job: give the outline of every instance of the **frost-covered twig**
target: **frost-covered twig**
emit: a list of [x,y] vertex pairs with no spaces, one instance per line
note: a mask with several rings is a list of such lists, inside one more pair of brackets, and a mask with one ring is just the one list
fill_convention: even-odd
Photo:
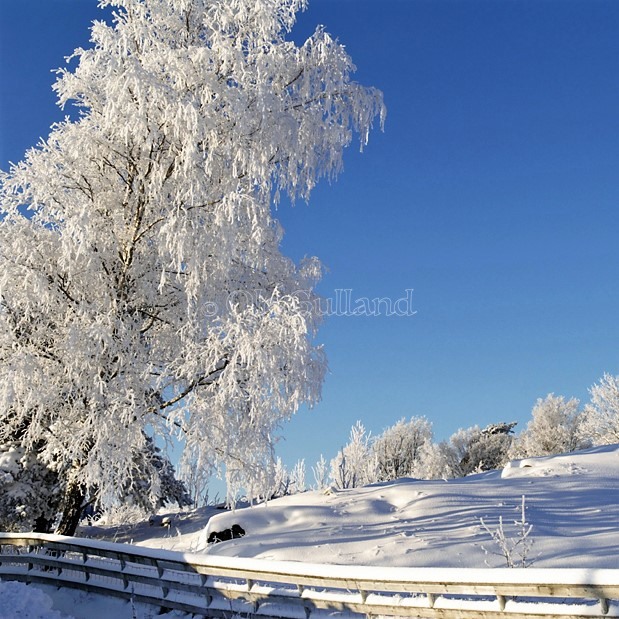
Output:
[[520,520],[516,520],[512,523],[515,530],[511,535],[506,531],[502,516],[499,517],[499,525],[493,530],[485,523],[483,518],[480,518],[480,523],[483,530],[490,535],[498,550],[493,552],[482,546],[482,548],[486,553],[490,552],[504,557],[507,567],[512,568],[516,567],[525,568],[530,566],[533,561],[529,559],[533,541],[530,536],[533,526],[526,519],[526,499],[523,494],[521,504],[521,515]]

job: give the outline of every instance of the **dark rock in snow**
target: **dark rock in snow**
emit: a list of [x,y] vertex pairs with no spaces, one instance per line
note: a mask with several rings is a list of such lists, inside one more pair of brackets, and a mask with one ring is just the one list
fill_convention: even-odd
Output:
[[233,524],[232,527],[219,532],[211,532],[207,540],[208,544],[221,542],[242,537],[245,535],[245,531],[239,524]]
[[172,516],[163,516],[153,515],[149,517],[149,526],[161,526],[165,527],[169,529],[172,523]]

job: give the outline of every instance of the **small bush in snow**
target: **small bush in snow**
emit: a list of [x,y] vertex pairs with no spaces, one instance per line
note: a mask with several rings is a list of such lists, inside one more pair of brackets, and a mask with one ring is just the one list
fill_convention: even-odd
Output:
[[487,553],[495,554],[501,556],[505,559],[506,566],[510,568],[525,568],[531,566],[530,553],[533,541],[530,537],[533,526],[526,519],[526,502],[524,494],[521,501],[521,510],[520,519],[513,521],[513,525],[508,525],[504,524],[502,516],[500,516],[498,525],[491,529],[486,523],[483,518],[480,518],[480,523],[482,528],[492,539],[495,545],[495,550],[489,552],[486,547],[482,546],[482,549]]

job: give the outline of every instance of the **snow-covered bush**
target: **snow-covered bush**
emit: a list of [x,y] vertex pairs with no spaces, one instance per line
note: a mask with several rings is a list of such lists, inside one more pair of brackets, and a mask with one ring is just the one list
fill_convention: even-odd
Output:
[[320,458],[312,468],[314,480],[313,490],[325,490],[329,485],[329,466],[322,453]]
[[574,398],[566,401],[564,397],[550,394],[544,398],[539,398],[532,410],[532,418],[528,423],[525,429],[516,439],[510,452],[510,458],[519,458],[552,455],[569,452],[588,447],[591,443],[589,439],[583,437],[582,428],[583,416],[579,408],[579,401]]
[[183,454],[178,466],[178,479],[184,483],[188,493],[191,498],[191,505],[195,508],[203,507],[209,504],[210,497],[209,492],[209,482],[213,472],[212,463],[208,459],[205,463],[202,459],[203,455],[198,450],[192,449],[186,449]]
[[601,380],[590,388],[590,402],[585,407],[581,433],[584,439],[589,439],[596,445],[614,444],[619,442],[619,376],[604,374]]
[[459,467],[461,476],[465,476],[476,472],[480,472],[502,468],[509,459],[508,454],[514,439],[512,433],[517,422],[507,423],[490,424],[483,429],[473,433],[468,442],[465,452],[460,461]]
[[304,492],[307,490],[306,481],[306,468],[304,459],[299,459],[290,472],[290,494],[296,494]]
[[269,489],[264,496],[268,499],[271,499],[285,496],[290,494],[290,488],[291,482],[290,475],[285,465],[279,456],[274,463],[274,465],[271,484]]
[[16,443],[0,445],[0,530],[20,532],[27,531],[50,532],[56,519],[61,497],[61,489],[57,473],[38,458],[35,452],[27,451]]
[[457,463],[453,450],[447,441],[442,441],[438,443],[429,442],[423,445],[420,451],[420,455],[412,471],[412,476],[421,479],[446,479],[454,477],[454,473]]
[[481,432],[480,427],[476,425],[468,428],[461,428],[451,435],[447,443],[446,455],[449,452],[449,464],[451,471],[451,477],[462,477],[477,471],[478,462],[471,459],[470,449],[471,445],[476,441]]
[[403,418],[393,425],[385,429],[382,434],[375,438],[372,444],[372,448],[376,461],[378,481],[394,480],[402,477],[411,476],[420,457],[422,448],[427,442],[432,440],[432,424],[424,417],[413,417],[407,421]]
[[377,481],[376,469],[377,471],[376,459],[372,450],[370,436],[361,422],[357,421],[351,429],[349,443],[341,449],[331,462],[331,478],[336,488],[345,489],[359,487]]
[[491,424],[482,430],[477,426],[457,430],[447,441],[443,441],[437,444],[425,443],[420,450],[419,457],[412,471],[414,477],[426,479],[455,478],[502,467],[508,461],[508,453],[513,440],[511,433],[516,423],[504,423]]
[[[151,437],[147,437],[145,450],[134,454],[134,469],[131,476],[119,491],[117,500],[120,505],[131,506],[143,511],[144,514],[150,514],[165,506],[174,505],[182,508],[191,505],[193,501],[183,481],[177,479],[175,469],[169,459],[154,442]],[[113,498],[109,503],[114,504]]]

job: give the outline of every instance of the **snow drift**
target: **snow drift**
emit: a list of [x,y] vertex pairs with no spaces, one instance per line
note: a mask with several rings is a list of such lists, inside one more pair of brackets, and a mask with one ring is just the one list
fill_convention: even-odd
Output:
[[[520,534],[514,523],[520,519],[522,500],[525,496],[526,520],[531,526],[528,564],[538,567],[618,568],[619,561],[619,445],[610,445],[553,457],[533,458],[511,462],[501,471],[493,471],[460,479],[433,481],[402,479],[355,489],[303,493],[272,501],[267,504],[220,514],[211,519],[199,538],[197,549],[210,554],[335,564],[422,567],[506,567],[505,558],[481,522],[493,531],[502,524],[506,536],[514,538]],[[229,528],[238,523],[246,532],[245,537],[216,544],[206,544],[209,533]]]

